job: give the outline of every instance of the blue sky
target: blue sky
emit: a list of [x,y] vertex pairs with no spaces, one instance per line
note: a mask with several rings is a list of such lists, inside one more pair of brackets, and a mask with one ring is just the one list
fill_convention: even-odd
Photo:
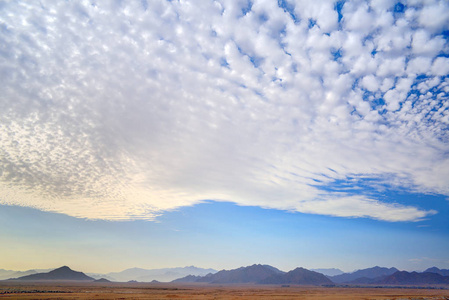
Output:
[[[417,270],[433,265],[449,268],[448,246],[449,148],[448,128],[449,122],[449,4],[445,1],[292,1],[257,1],[154,1],[90,1],[40,2],[14,1],[0,3],[0,213],[2,217],[1,240],[12,247],[0,250],[0,268],[20,269],[39,268],[72,262],[83,269],[113,271],[131,266],[154,267],[195,265],[220,269],[255,263],[269,263],[286,270],[296,267],[338,267],[347,271],[376,264]],[[127,253],[127,260],[117,259]]]
[[[421,270],[434,265],[447,268],[447,250],[449,246],[449,223],[446,217],[448,210],[443,211],[441,217],[422,222],[404,222],[386,223],[373,220],[356,218],[343,220],[337,217],[320,216],[253,207],[243,207],[227,202],[209,202],[165,213],[157,222],[139,221],[118,222],[85,220],[64,215],[11,206],[3,206],[0,212],[2,231],[0,242],[9,246],[1,248],[2,268],[9,269],[48,268],[67,264],[75,269],[93,272],[106,272],[126,269],[130,267],[157,268],[190,265],[220,269],[229,269],[256,263],[266,263],[287,271],[300,266],[308,268],[337,267],[347,271],[378,265],[391,266],[407,270]],[[442,202],[447,200],[431,196],[431,201]]]

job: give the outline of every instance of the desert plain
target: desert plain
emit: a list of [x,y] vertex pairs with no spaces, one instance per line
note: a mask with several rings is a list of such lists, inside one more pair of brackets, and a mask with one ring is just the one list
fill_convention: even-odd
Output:
[[369,300],[430,299],[434,300],[449,299],[449,290],[436,288],[390,288],[362,287],[331,287],[263,285],[228,285],[192,284],[136,283],[85,283],[65,281],[57,282],[24,282],[2,281],[0,285],[0,298],[9,299],[276,299],[342,300],[352,299],[363,300]]

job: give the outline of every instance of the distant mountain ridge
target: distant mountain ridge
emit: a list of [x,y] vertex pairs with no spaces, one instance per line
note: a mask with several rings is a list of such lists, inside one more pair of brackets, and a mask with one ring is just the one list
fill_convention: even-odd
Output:
[[24,276],[30,275],[38,273],[37,271],[33,270],[21,271],[5,270],[1,269],[0,272],[0,280],[2,280]]
[[172,283],[185,283],[198,282],[196,281],[202,278],[202,276],[188,275],[187,276],[173,280]]
[[270,284],[292,284],[313,285],[332,284],[332,281],[322,274],[302,268],[297,268],[287,273],[268,265],[253,264],[254,265],[231,270],[222,270],[214,274],[209,274],[203,277],[189,276],[172,281],[175,282],[199,282],[217,284],[242,284],[247,283]]
[[429,285],[437,284],[435,285],[445,284],[449,284],[449,276],[443,276],[437,273],[427,272],[420,273],[414,272],[398,271],[393,274],[386,277],[376,282],[377,284],[400,285]]
[[94,282],[103,283],[110,283],[111,281],[107,279],[103,278],[98,279],[94,280]]
[[[391,274],[387,275],[383,275],[376,277],[360,277],[350,281],[343,282],[347,284],[388,285],[409,285],[413,286],[420,285],[436,285],[449,284],[449,276],[444,276],[436,272],[439,271],[446,271],[444,270],[440,270],[437,268],[429,268],[432,272],[417,272],[397,271]],[[384,268],[374,267],[376,268],[374,272],[372,272],[374,268],[367,269],[358,271],[350,274],[358,273],[373,276],[376,274],[386,273],[391,272],[394,268],[386,269],[388,268]]]
[[449,269],[440,269],[436,267],[432,267],[427,269],[423,272],[428,272],[435,273],[439,274],[443,276],[449,276]]
[[105,274],[91,273],[86,273],[86,275],[93,278],[97,280],[100,279],[106,279],[110,281],[116,281],[116,279],[109,276]]
[[259,281],[259,283],[264,284],[289,284],[310,285],[314,285],[333,284],[333,282],[323,274],[302,268],[297,268],[293,270],[286,273],[278,274],[273,275],[263,280]]
[[28,275],[30,275],[38,273],[43,273],[48,272],[54,270],[54,268],[50,268],[52,269],[32,269],[24,271],[10,270],[0,269],[0,280],[4,280],[12,278],[16,278]]
[[[449,285],[449,275],[449,270],[433,267],[421,272],[414,272],[400,271],[395,268],[376,267],[359,270],[351,273],[346,273],[333,276],[326,276],[319,272],[302,268],[297,268],[288,272],[282,271],[270,265],[255,264],[250,266],[229,270],[222,270],[218,272],[213,269],[203,269],[192,266],[180,268],[152,269],[146,269],[134,268],[115,273],[123,277],[130,276],[135,279],[126,280],[126,282],[135,281],[158,283],[163,280],[153,279],[157,276],[173,277],[182,274],[188,274],[170,281],[176,283],[201,283],[224,284],[245,284],[249,283],[262,284],[283,284],[316,285],[344,284],[355,285],[400,285],[417,286],[440,285]],[[73,271],[67,265],[47,272],[36,273],[36,270],[18,271],[0,269],[0,278],[5,275],[7,280],[37,280],[75,280],[94,281],[108,283],[112,277],[94,278],[81,272]],[[323,271],[334,271],[339,269],[323,269]],[[20,275],[15,278],[11,278],[13,274]],[[191,274],[196,272],[201,275]],[[95,277],[103,275],[95,274]]]
[[310,271],[312,271],[320,273],[326,276],[334,276],[343,274],[345,273],[341,270],[336,268],[324,268],[326,269],[320,268],[322,269],[310,269]]
[[379,278],[384,276],[388,276],[400,270],[393,268],[388,268],[376,266],[374,267],[360,270],[350,273],[345,273],[340,275],[332,276],[327,276],[335,283],[349,283],[355,280],[358,280],[362,278],[373,279]]
[[222,270],[214,274],[209,274],[203,277],[199,278],[196,282],[221,283],[256,283],[264,279],[273,275],[285,273],[269,265],[254,264],[254,265],[231,270]]
[[183,277],[189,275],[199,276],[203,276],[212,273],[216,273],[217,271],[213,269],[208,269],[200,268],[193,266],[188,266],[186,267],[168,268],[156,269],[152,269],[132,268],[119,272],[113,272],[105,274],[95,274],[99,277],[103,277],[113,281],[126,282],[133,280],[141,282],[150,282],[154,280],[161,282],[169,282],[178,278]]
[[86,275],[82,272],[73,271],[68,266],[64,266],[47,273],[38,273],[30,275],[24,276],[14,279],[15,280],[31,280],[29,281],[36,280],[36,281],[43,280],[67,280],[88,281],[92,281],[95,279]]
[[263,279],[273,275],[279,274],[283,274],[284,272],[274,267],[267,265],[255,264],[250,266],[229,270],[222,270],[214,274],[211,273],[204,276],[188,276],[174,280],[173,282],[195,282],[220,284],[231,283],[256,283]]

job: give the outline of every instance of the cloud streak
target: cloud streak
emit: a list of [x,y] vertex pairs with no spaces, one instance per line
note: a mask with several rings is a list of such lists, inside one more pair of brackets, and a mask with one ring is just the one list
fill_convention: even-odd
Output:
[[340,182],[352,185],[369,177],[389,188],[449,195],[449,148],[448,140],[449,110],[448,5],[444,0],[425,4],[415,1],[398,6],[389,1],[297,3],[286,1],[168,1],[27,3],[20,2],[3,3],[0,12],[0,77],[3,85],[0,97],[0,203],[27,206],[91,219],[153,219],[164,211],[198,203],[207,199],[229,201],[239,204],[344,217],[366,217],[388,221],[418,221],[435,213],[405,203],[387,202],[365,191],[349,191],[342,185],[331,191],[325,187]]

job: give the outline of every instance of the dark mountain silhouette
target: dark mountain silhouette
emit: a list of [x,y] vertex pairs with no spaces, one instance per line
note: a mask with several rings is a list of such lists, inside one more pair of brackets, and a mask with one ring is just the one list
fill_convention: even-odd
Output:
[[254,264],[254,265],[246,267],[242,267],[237,269],[226,271],[228,270],[223,270],[214,274],[207,278],[207,282],[214,283],[255,283],[260,281],[272,275],[277,274],[282,274],[283,272],[271,266],[267,265]]
[[187,276],[173,280],[172,282],[175,283],[183,283],[194,282],[198,282],[196,281],[202,278],[202,276],[188,275]]
[[440,284],[449,284],[449,276],[443,276],[439,274],[435,273],[427,272],[420,273],[414,272],[398,271],[393,274],[388,276],[381,280],[377,282],[377,284],[400,285],[419,285]]
[[94,279],[84,274],[84,273],[71,270],[68,266],[64,266],[47,273],[40,273],[19,277],[14,280],[74,280],[93,281]]
[[347,283],[351,282],[360,278],[367,278],[372,279],[379,278],[383,276],[388,276],[400,270],[393,268],[387,268],[376,266],[376,267],[359,270],[352,273],[345,273],[340,275],[332,276],[328,276],[333,282],[338,283]]
[[379,282],[388,276],[380,276],[382,277],[372,278],[362,277],[346,283],[348,284],[352,284],[356,285],[365,284],[375,284]]
[[264,279],[273,275],[285,273],[271,266],[267,265],[254,264],[254,265],[231,270],[222,270],[214,274],[211,273],[201,277],[197,278],[187,276],[179,279],[175,282],[201,282],[218,284],[239,283],[256,283]]
[[439,274],[443,276],[449,276],[449,269],[440,269],[436,267],[431,267],[424,271],[425,272],[435,273]]
[[[203,276],[199,276],[199,278],[195,281],[198,282],[212,282],[214,278],[214,273],[210,273]],[[220,270],[222,271],[218,271],[220,272],[227,271],[225,270]]]
[[315,285],[332,284],[333,282],[323,274],[302,268],[298,268],[283,274],[276,274],[262,280],[258,283],[265,284],[292,284],[311,285]]
[[344,274],[344,272],[339,269],[335,268],[327,268],[325,269],[310,269],[310,271],[312,271],[320,273],[326,276],[334,276]]
[[106,283],[110,283],[111,281],[107,279],[103,278],[99,278],[101,279],[94,280],[94,282]]

